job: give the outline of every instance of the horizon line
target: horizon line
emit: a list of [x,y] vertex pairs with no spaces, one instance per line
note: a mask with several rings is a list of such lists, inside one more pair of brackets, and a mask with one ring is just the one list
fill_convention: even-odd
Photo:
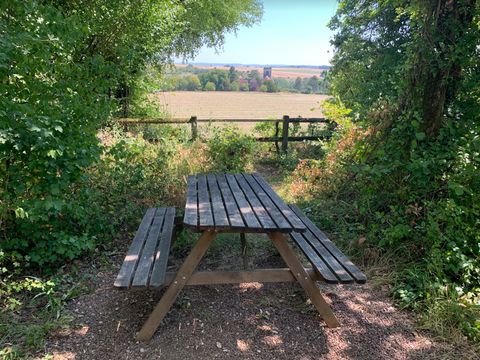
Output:
[[272,64],[250,63],[243,63],[221,62],[174,62],[174,65],[211,65],[226,66],[224,67],[231,66],[246,66],[269,67],[306,67],[331,68],[331,65],[324,64],[320,65],[295,64]]

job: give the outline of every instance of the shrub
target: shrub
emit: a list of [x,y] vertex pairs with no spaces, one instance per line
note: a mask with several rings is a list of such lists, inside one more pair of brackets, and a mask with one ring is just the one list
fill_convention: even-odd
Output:
[[209,81],[205,84],[204,89],[206,91],[215,91],[216,89],[216,87],[214,83]]
[[[177,142],[168,138],[161,138],[154,144],[137,137],[121,136],[114,139],[110,146],[106,147],[100,161],[89,168],[83,182],[78,185],[77,189],[72,196],[72,202],[86,205],[83,219],[88,219],[88,223],[82,223],[89,233],[94,234],[100,239],[108,240],[125,230],[134,228],[138,219],[147,207],[157,206],[168,201],[170,189],[173,182],[171,169]],[[94,226],[89,226],[92,220],[96,221]],[[87,203],[92,203],[87,207]]]
[[176,125],[163,124],[159,125],[153,124],[147,124],[143,125],[139,124],[140,125],[130,126],[129,129],[133,134],[141,136],[144,139],[150,142],[154,142],[171,141],[175,142],[185,143],[190,140],[191,135],[190,132],[185,125]]
[[356,242],[360,237],[365,240],[364,251],[365,257],[373,247],[382,253],[403,254],[396,265],[398,283],[393,294],[403,305],[423,311],[430,317],[441,313],[441,318],[423,320],[444,335],[459,328],[472,339],[478,339],[480,334],[480,324],[475,318],[480,312],[480,236],[478,217],[480,213],[480,184],[478,177],[480,159],[478,151],[478,127],[473,123],[450,123],[442,129],[438,139],[430,144],[424,143],[421,136],[414,142],[408,161],[403,161],[398,150],[401,146],[402,132],[411,131],[410,122],[396,128],[398,137],[368,152],[369,162],[364,157],[372,129],[364,130],[348,120],[348,110],[330,103],[324,110],[328,117],[333,116],[340,126],[331,143],[325,146],[326,156],[319,161],[302,161],[290,179],[287,192],[301,198],[308,198],[310,208],[320,221],[334,231],[344,234]]
[[208,151],[212,162],[212,166],[215,171],[226,172],[241,172],[246,171],[252,167],[256,148],[256,141],[250,136],[241,132],[239,128],[231,126],[220,128],[215,128],[212,136],[208,141]]
[[240,86],[238,81],[233,81],[230,86],[230,90],[233,91],[238,91],[240,90]]
[[89,236],[76,226],[82,209],[76,204],[69,202],[67,197],[73,184],[80,179],[85,168],[98,159],[100,151],[96,130],[109,116],[113,106],[106,95],[110,84],[111,68],[103,62],[101,57],[85,56],[81,62],[75,62],[77,44],[85,35],[85,29],[77,23],[75,17],[65,18],[53,7],[26,2],[16,2],[0,17],[0,31],[2,38],[0,45],[0,78],[6,79],[0,83],[0,176],[0,225],[4,239],[1,243],[2,248],[28,256],[32,262],[41,265],[72,259],[84,250],[92,248],[93,243]]

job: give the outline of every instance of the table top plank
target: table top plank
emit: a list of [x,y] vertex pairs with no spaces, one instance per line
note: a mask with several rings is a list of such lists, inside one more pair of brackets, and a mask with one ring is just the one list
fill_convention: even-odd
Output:
[[187,192],[187,198],[184,219],[184,225],[196,231],[210,230],[220,232],[266,233],[277,231],[287,233],[295,231],[300,232],[306,231],[306,226],[298,217],[283,201],[259,174],[201,174],[188,177]]
[[211,205],[210,197],[207,185],[206,175],[202,174],[197,176],[198,185],[198,204],[199,226],[201,228],[210,228],[214,227],[214,220]]
[[226,178],[243,218],[248,228],[249,227],[258,229],[262,229],[260,224],[256,217],[254,212],[252,208],[246,199],[244,194],[240,188],[233,174],[227,174]]
[[266,230],[276,231],[278,229],[275,223],[270,216],[255,193],[242,175],[243,174],[235,174],[234,176],[240,188],[243,192],[246,198],[249,203],[262,226]]
[[265,192],[262,187],[260,187],[256,180],[255,180],[251,174],[242,174],[260,200],[270,216],[275,222],[280,231],[288,230],[291,229],[291,226],[282,213],[275,205],[270,198]]
[[253,176],[257,182],[263,189],[266,193],[292,226],[293,230],[303,232],[306,230],[306,227],[303,223],[298,217],[283,201],[273,190],[265,180],[259,175],[255,173]]
[[216,179],[219,186],[222,197],[224,201],[225,206],[231,227],[234,229],[245,229],[246,226],[243,220],[239,209],[233,195],[227,182],[224,174],[216,175]]
[[230,225],[225,206],[215,175],[211,174],[207,174],[207,181],[210,192],[211,200],[212,204],[215,227],[218,228],[228,228]]
[[184,217],[184,223],[188,226],[198,227],[198,207],[197,184],[197,176],[189,176],[187,182],[187,194]]

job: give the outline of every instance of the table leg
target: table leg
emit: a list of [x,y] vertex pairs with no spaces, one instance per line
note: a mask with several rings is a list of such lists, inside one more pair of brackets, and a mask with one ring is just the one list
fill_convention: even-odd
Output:
[[187,283],[201,260],[215,238],[216,234],[212,231],[208,231],[203,233],[193,248],[178,272],[176,276],[142,327],[139,333],[137,334],[136,339],[140,341],[146,341],[150,340],[163,319],[175,301],[182,289]]
[[243,268],[245,271],[248,267],[248,263],[247,248],[246,234],[244,233],[240,233],[241,247],[242,256],[243,264]]
[[294,276],[303,288],[326,323],[329,328],[341,326],[329,306],[324,299],[315,283],[305,270],[303,266],[298,259],[288,244],[285,235],[279,232],[269,233],[269,236],[274,245],[277,249],[285,262],[290,269]]

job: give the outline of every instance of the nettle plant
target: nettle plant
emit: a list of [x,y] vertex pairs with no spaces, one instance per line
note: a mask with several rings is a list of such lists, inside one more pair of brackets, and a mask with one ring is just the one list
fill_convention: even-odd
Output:
[[83,212],[79,206],[66,200],[73,183],[80,179],[85,168],[99,157],[99,142],[96,136],[98,128],[110,115],[111,103],[106,95],[110,85],[111,69],[101,57],[79,54],[76,45],[85,35],[85,29],[78,24],[74,16],[66,18],[52,7],[22,2],[8,8],[0,18],[0,121],[0,224],[2,235],[1,245],[4,249],[17,252],[38,265],[50,264],[66,259],[72,259],[85,249],[93,247],[93,241],[77,227],[79,217]]

